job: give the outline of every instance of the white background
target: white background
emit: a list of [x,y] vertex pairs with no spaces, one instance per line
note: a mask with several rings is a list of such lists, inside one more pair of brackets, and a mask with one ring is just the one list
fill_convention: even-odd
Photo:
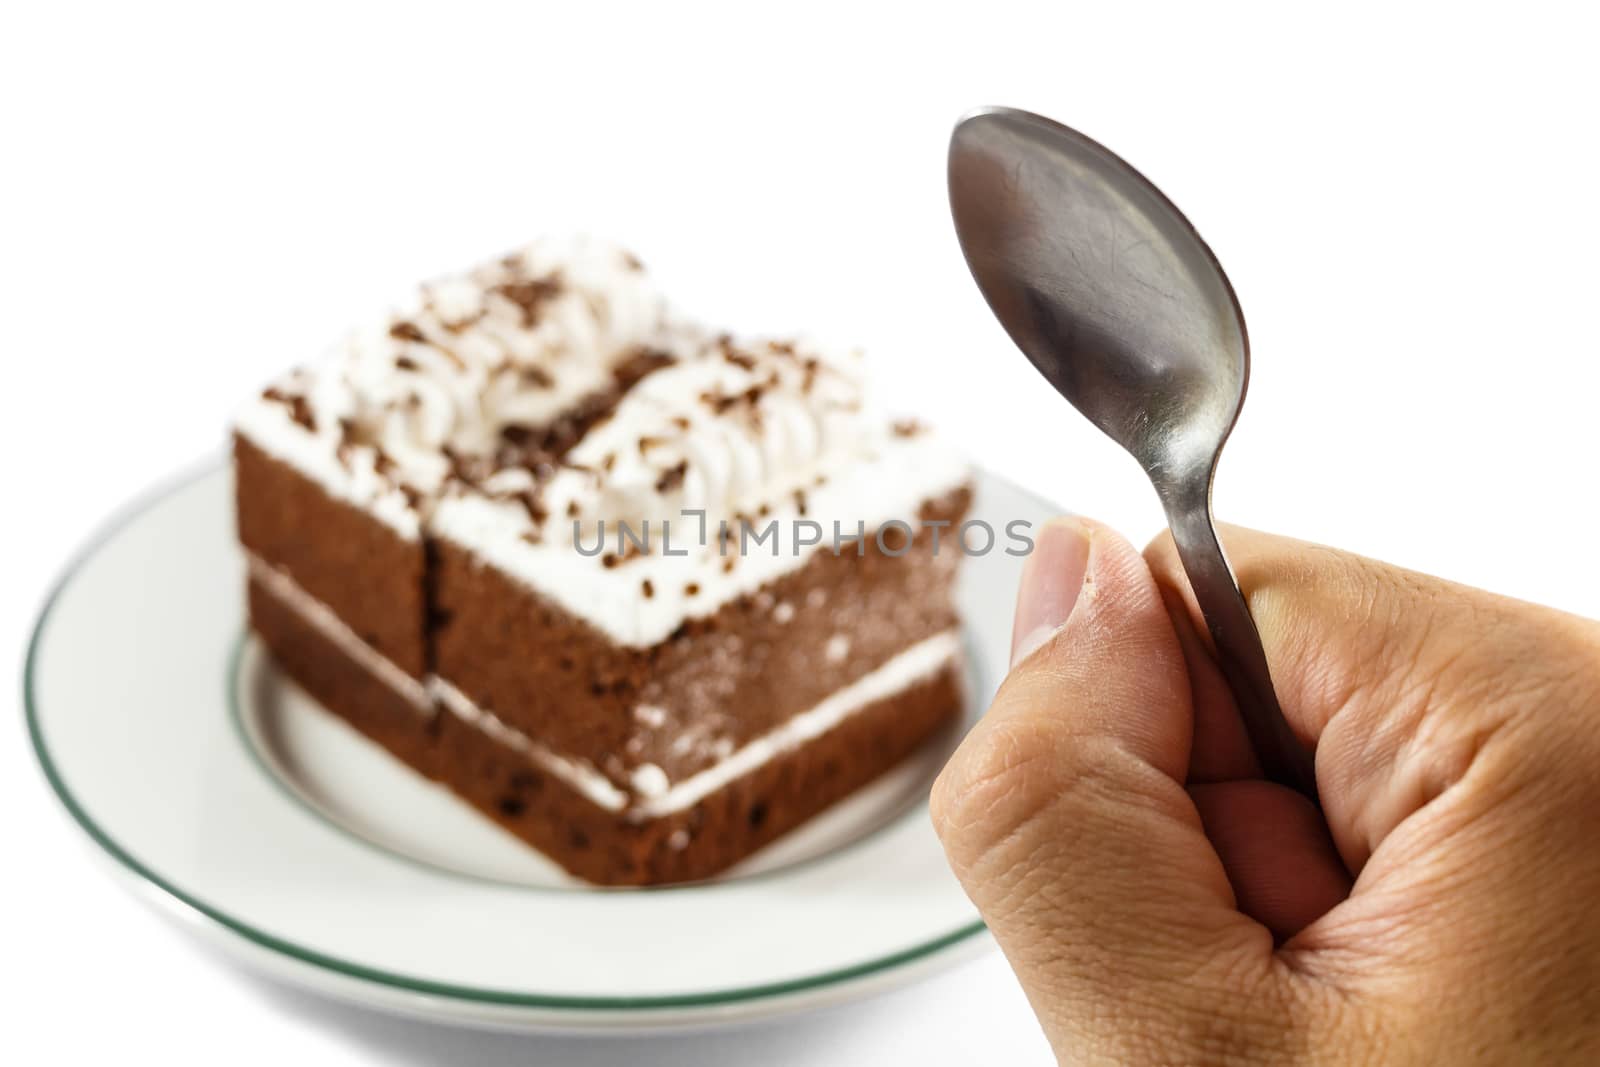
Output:
[[[990,465],[1145,539],[1159,516],[1137,469],[1048,391],[992,323],[959,258],[944,208],[943,155],[949,124],[969,106],[999,102],[1043,111],[1101,139],[1153,177],[1196,222],[1228,269],[1249,316],[1256,375],[1217,487],[1225,518],[1317,539],[1588,614],[1600,614],[1595,460],[1600,159],[1593,29],[1521,4],[1485,18],[1458,4],[1428,12],[1338,3],[1315,15],[1122,5],[773,5],[444,5],[421,11],[335,5],[52,5],[0,15],[0,463],[4,505],[0,647],[13,670],[46,585],[99,519],[150,483],[220,448],[229,411],[248,393],[423,277],[464,265],[542,232],[586,229],[629,242],[691,310],[738,327],[807,330],[868,346],[897,405],[931,416]],[[277,1062],[1034,1063],[1048,1056],[1024,1001],[997,953],[908,991],[828,1014],[714,1037],[641,1043],[485,1037],[339,1008],[248,976],[171,928],[105,878],[30,766],[19,715],[0,734],[0,808],[6,833],[0,946],[7,991],[0,1059]]]

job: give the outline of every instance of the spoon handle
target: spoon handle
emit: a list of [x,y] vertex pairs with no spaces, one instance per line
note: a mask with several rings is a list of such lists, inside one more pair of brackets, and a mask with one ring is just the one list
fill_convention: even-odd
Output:
[[1167,501],[1167,517],[1182,563],[1213,639],[1219,664],[1233,694],[1249,738],[1267,779],[1293,788],[1316,801],[1317,795],[1312,757],[1295,736],[1276,698],[1261,638],[1215,531],[1208,491],[1189,504]]

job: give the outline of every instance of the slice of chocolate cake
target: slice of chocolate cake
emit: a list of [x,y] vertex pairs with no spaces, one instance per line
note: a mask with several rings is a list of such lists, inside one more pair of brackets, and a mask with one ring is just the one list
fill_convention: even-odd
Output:
[[687,327],[670,314],[632,258],[600,245],[541,245],[425,291],[418,306],[351,341],[315,373],[290,376],[244,413],[236,437],[240,536],[251,558],[251,622],[283,667],[329,708],[581,877],[606,884],[649,884],[705,877],[725,868],[888,769],[959,708],[957,623],[951,601],[958,528],[969,501],[966,467],[927,432],[875,415],[865,403],[857,360],[793,342],[736,342]]

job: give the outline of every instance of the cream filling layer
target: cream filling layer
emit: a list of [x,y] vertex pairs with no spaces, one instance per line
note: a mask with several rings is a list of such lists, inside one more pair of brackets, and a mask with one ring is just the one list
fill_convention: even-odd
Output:
[[657,818],[687,809],[714,792],[778,757],[828,732],[865,707],[892,696],[958,662],[962,651],[957,629],[940,632],[905,649],[884,664],[701,771],[643,797],[625,792],[587,761],[574,760],[550,750],[475,703],[447,680],[432,674],[424,682],[413,677],[371,647],[322,602],[304,590],[286,572],[248,553],[250,574],[333,643],[416,707],[420,714],[429,715],[440,705],[496,742],[526,756],[535,765],[571,786],[601,808],[641,819]]

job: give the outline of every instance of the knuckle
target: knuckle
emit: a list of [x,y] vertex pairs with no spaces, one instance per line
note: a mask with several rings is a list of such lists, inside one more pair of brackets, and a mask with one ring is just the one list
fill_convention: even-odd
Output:
[[1369,622],[1387,603],[1380,574],[1369,561],[1327,547],[1297,544],[1279,551],[1258,552],[1235,564],[1240,585],[1259,624],[1292,635],[1302,632],[1307,626],[1325,627],[1328,622]]

